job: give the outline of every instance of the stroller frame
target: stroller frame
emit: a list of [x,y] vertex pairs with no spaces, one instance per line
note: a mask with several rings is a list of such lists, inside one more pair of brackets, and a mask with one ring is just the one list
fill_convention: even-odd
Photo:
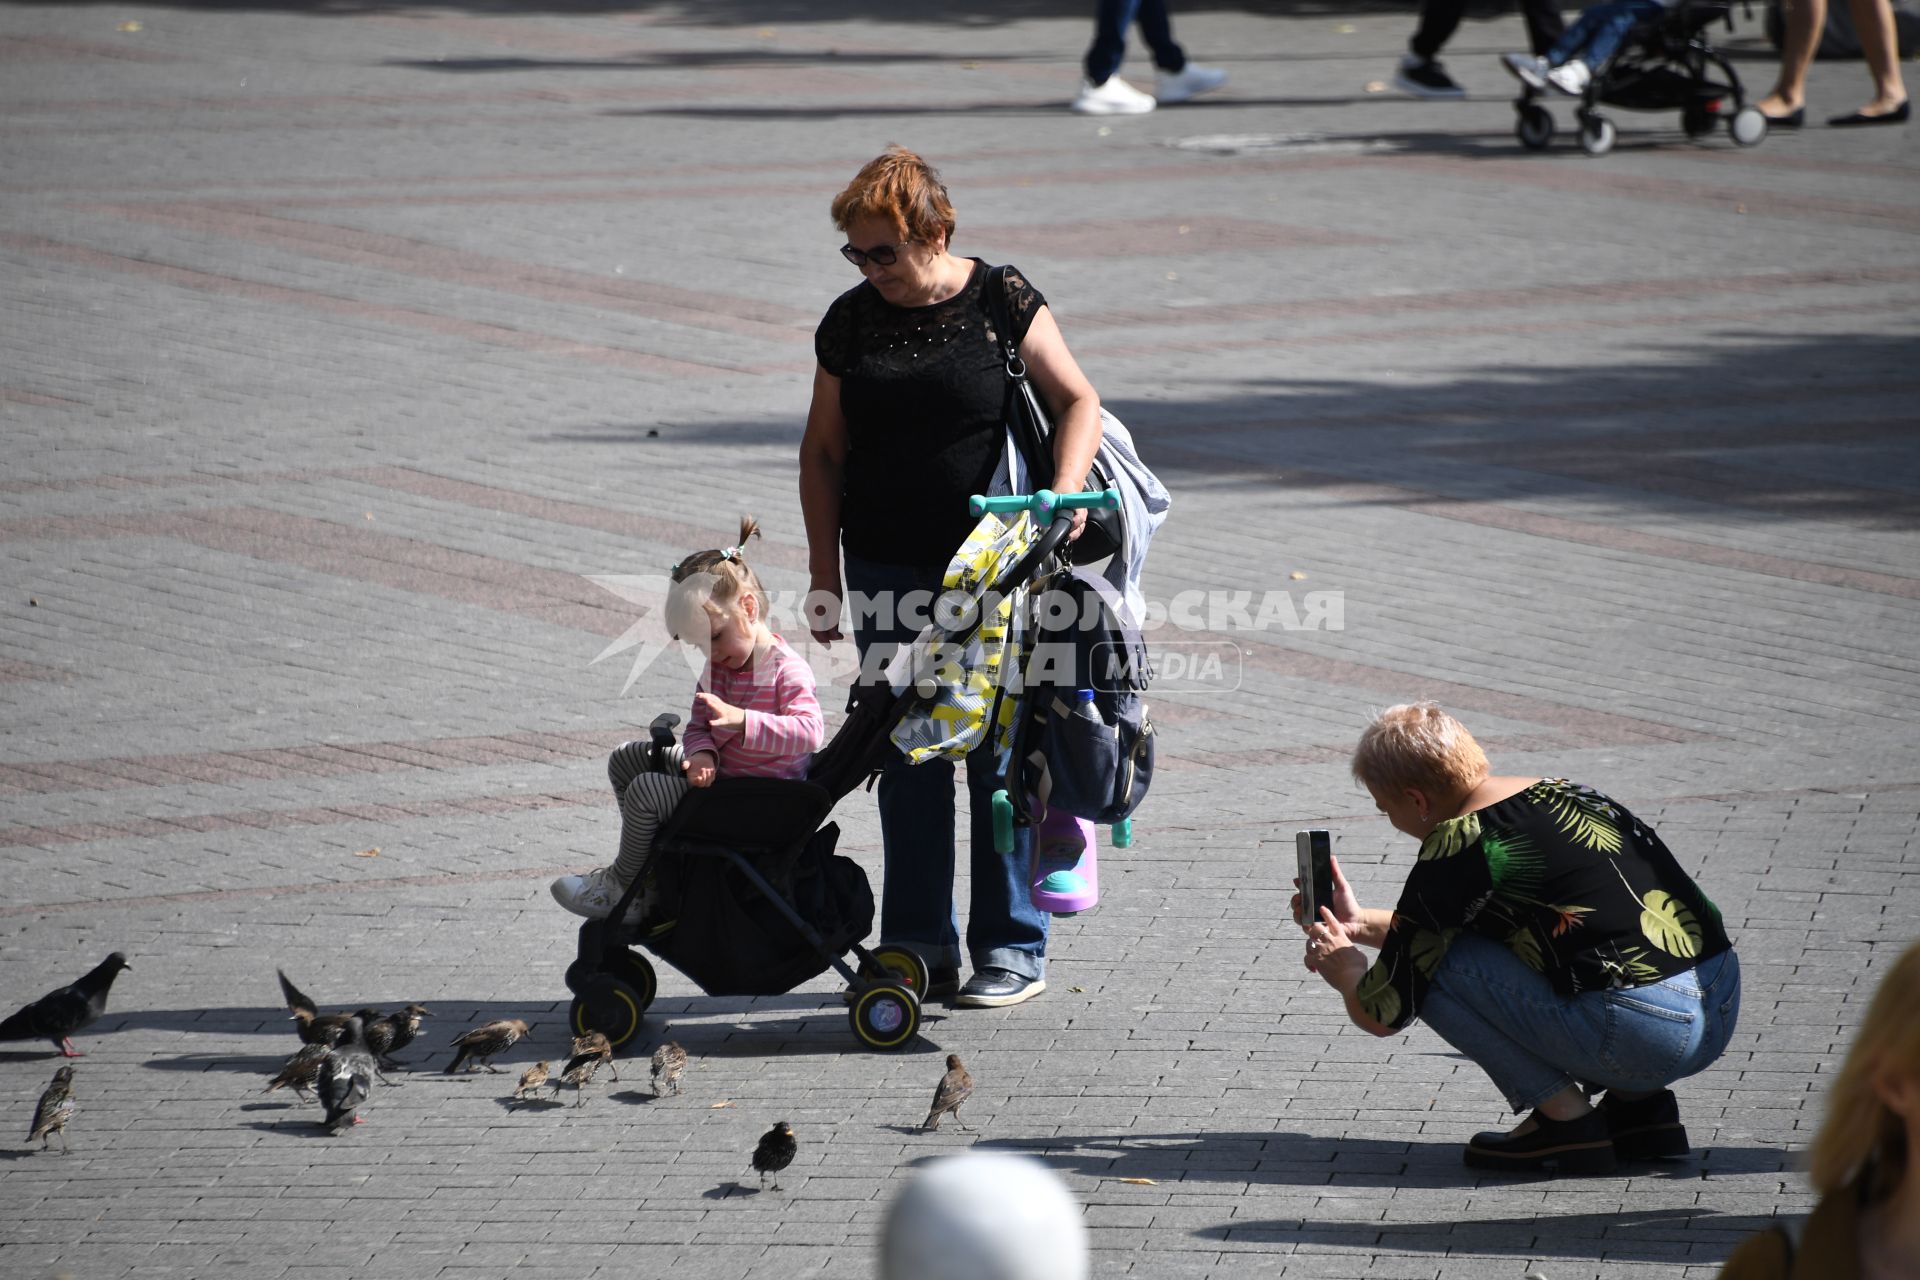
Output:
[[[930,704],[938,690],[930,681],[912,681],[897,693],[886,683],[855,686],[849,715],[831,740],[816,754],[807,780],[725,779],[689,792],[656,833],[648,867],[662,857],[714,857],[736,872],[782,916],[826,964],[850,984],[849,1022],[856,1037],[869,1048],[894,1051],[910,1042],[919,1030],[921,1004],[929,979],[926,963],[906,946],[865,947],[858,937],[841,946],[802,914],[762,868],[796,861],[839,799],[877,776],[895,750],[889,736],[894,726],[915,707]],[[633,1039],[658,991],[654,964],[635,947],[648,946],[668,927],[650,919],[629,926],[625,916],[648,876],[635,876],[606,918],[584,920],[579,928],[576,958],[567,968],[564,982],[573,996],[569,1020],[576,1034],[599,1030],[617,1049]],[[1026,554],[985,590],[1004,592],[1066,570],[1065,544],[1071,522],[1052,522]],[[666,711],[649,726],[649,760],[656,768],[674,744],[679,715]],[[949,632],[932,623],[943,643],[964,644],[986,621],[984,609],[974,609],[966,624]],[[778,833],[751,832],[767,809],[776,810]]]
[[[1690,139],[1702,139],[1724,123],[1732,141],[1743,148],[1758,145],[1766,136],[1769,124],[1763,111],[1746,101],[1741,80],[1729,61],[1705,40],[1704,27],[1721,20],[1732,30],[1732,0],[1681,0],[1658,18],[1636,24],[1607,61],[1596,67],[1576,106],[1579,145],[1587,155],[1597,157],[1611,152],[1617,140],[1616,126],[1596,108],[1603,104],[1640,112],[1680,111],[1683,130]],[[1543,150],[1551,144],[1555,130],[1553,116],[1538,100],[1549,92],[1524,82],[1514,104],[1517,115],[1515,135],[1528,150]],[[1750,2],[1741,0],[1750,16]]]

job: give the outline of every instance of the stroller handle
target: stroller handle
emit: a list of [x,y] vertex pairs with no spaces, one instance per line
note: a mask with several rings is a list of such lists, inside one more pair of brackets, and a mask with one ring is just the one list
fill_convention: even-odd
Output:
[[1112,488],[1064,495],[1044,488],[1030,495],[1015,494],[990,497],[973,494],[969,499],[969,514],[976,518],[989,512],[1001,513],[1029,511],[1044,519],[1052,517],[1061,511],[1079,508],[1117,508],[1120,504],[1118,492]]

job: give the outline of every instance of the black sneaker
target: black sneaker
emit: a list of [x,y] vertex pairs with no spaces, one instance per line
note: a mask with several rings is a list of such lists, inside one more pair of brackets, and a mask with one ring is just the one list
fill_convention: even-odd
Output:
[[1628,1160],[1672,1159],[1686,1156],[1691,1151],[1686,1131],[1681,1122],[1676,1099],[1671,1090],[1662,1090],[1645,1098],[1631,1101],[1617,1098],[1610,1091],[1599,1103],[1598,1110],[1605,1115],[1618,1158]]
[[1017,1004],[1036,996],[1045,990],[1045,980],[1040,978],[1029,978],[998,967],[983,967],[975,972],[958,993],[955,1003],[961,1006],[978,1007],[999,1007]]
[[1521,1136],[1499,1131],[1479,1133],[1465,1148],[1464,1163],[1470,1167],[1514,1171],[1538,1170],[1551,1163],[1563,1175],[1603,1175],[1615,1172],[1616,1156],[1606,1117],[1597,1110],[1571,1121],[1554,1121],[1537,1110],[1531,1114],[1537,1128]]
[[1437,60],[1419,58],[1416,54],[1409,53],[1403,56],[1393,81],[1394,86],[1413,96],[1430,99],[1460,99],[1465,97],[1465,91],[1445,71]]

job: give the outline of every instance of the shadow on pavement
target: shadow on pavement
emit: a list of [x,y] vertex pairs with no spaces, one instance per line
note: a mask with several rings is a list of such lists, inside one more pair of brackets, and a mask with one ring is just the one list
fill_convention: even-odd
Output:
[[1418,1252],[1437,1251],[1615,1262],[1696,1263],[1709,1262],[1697,1254],[1702,1229],[1725,1241],[1728,1253],[1739,1238],[1774,1226],[1778,1220],[1768,1215],[1724,1214],[1705,1208],[1626,1210],[1607,1213],[1543,1214],[1531,1217],[1415,1223],[1346,1223],[1293,1219],[1239,1221],[1194,1231],[1196,1238],[1267,1245],[1289,1243],[1305,1246]]

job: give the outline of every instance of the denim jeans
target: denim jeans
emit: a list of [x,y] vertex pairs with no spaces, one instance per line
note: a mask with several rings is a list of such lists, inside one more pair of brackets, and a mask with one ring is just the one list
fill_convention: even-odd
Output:
[[1656,1090],[1705,1069],[1723,1053],[1736,1027],[1740,1001],[1740,965],[1731,949],[1702,962],[1689,971],[1655,984],[1563,996],[1505,945],[1474,933],[1457,935],[1430,984],[1418,1015],[1441,1037],[1487,1072],[1515,1112],[1524,1112],[1571,1085],[1642,1092]]
[[1657,0],[1615,0],[1608,4],[1587,10],[1577,22],[1546,52],[1549,63],[1557,67],[1574,58],[1584,61],[1590,69],[1598,70],[1613,56],[1631,28],[1637,23],[1660,15],[1665,9]]
[[1102,84],[1117,72],[1124,58],[1126,33],[1137,18],[1143,37],[1152,51],[1156,67],[1171,75],[1184,69],[1186,60],[1183,50],[1173,39],[1165,0],[1098,0],[1095,38],[1085,58],[1087,80],[1096,85]]
[[[896,753],[882,773],[877,787],[884,861],[880,937],[884,942],[910,945],[931,967],[959,965],[961,958],[953,887],[956,865],[954,765],[940,760],[914,765]],[[1032,905],[1029,878],[1032,830],[1017,827],[1012,852],[1003,856],[994,850],[991,798],[997,785],[992,750],[984,745],[966,757],[969,810],[971,896],[966,947],[975,968],[998,967],[1031,979],[1044,978],[1049,916]],[[912,591],[940,592],[943,569],[891,565],[845,557],[846,584],[850,595],[874,596],[890,592],[894,601]],[[872,670],[882,655],[868,653],[878,645],[886,651],[911,640],[918,630],[892,607],[878,615],[859,607],[852,610],[854,637],[864,670]]]

